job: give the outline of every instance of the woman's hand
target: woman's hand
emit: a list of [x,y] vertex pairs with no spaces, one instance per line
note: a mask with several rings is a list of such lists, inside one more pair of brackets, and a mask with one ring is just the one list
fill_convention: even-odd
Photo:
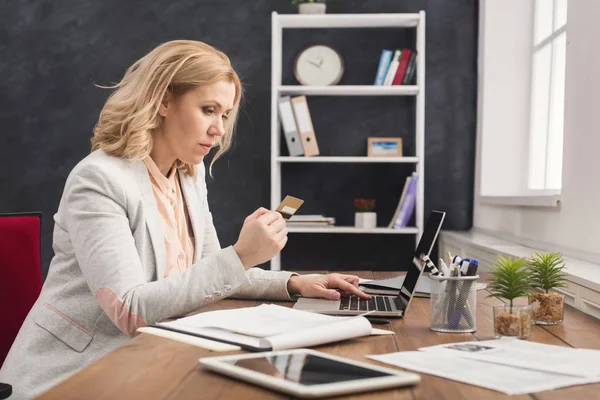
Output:
[[292,276],[288,281],[288,292],[291,295],[300,295],[303,297],[318,297],[333,300],[338,300],[342,296],[355,295],[364,299],[369,299],[372,297],[357,288],[359,280],[358,276],[334,273],[330,274],[317,276]]
[[275,211],[271,211],[261,207],[245,219],[238,240],[233,247],[245,268],[248,269],[267,261],[281,251],[287,242],[287,234],[288,232],[285,221],[280,213]]

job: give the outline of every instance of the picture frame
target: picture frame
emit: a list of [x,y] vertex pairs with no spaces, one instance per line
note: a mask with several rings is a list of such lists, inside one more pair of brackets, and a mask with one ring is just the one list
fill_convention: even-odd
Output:
[[402,146],[402,138],[386,137],[368,137],[368,157],[403,157]]

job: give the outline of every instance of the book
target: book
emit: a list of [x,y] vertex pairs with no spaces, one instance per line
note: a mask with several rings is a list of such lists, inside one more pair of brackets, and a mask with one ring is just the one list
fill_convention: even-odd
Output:
[[398,68],[392,84],[395,85],[401,85],[408,65],[412,53],[412,49],[403,49],[402,52]]
[[326,221],[334,221],[334,217],[326,217],[322,215],[294,215],[287,221],[290,222],[295,222],[300,221],[305,222]]
[[391,50],[384,49],[381,54],[375,80],[374,85],[383,85],[386,75],[388,69],[392,59],[393,53]]
[[322,215],[295,215],[287,221],[287,226],[290,227],[302,228],[327,227],[331,227],[335,225],[335,218],[331,217],[326,217]]
[[394,80],[396,73],[398,69],[402,51],[400,50],[395,50],[393,58],[387,71],[386,74],[383,85],[386,86],[391,86]]
[[304,153],[301,141],[295,119],[291,104],[291,96],[285,96],[280,98],[278,103],[279,115],[288,150],[290,156],[302,156]]
[[323,222],[308,222],[306,223],[300,222],[296,223],[288,223],[287,226],[291,228],[324,228],[335,227],[335,224],[331,223]]
[[418,177],[416,172],[413,172],[411,179],[404,198],[394,224],[393,228],[399,228],[406,227],[411,218],[414,211],[416,199],[417,189],[417,183]]
[[290,99],[291,103],[303,150],[305,156],[319,156],[319,150],[307,102],[306,96],[297,96]]
[[370,322],[362,316],[344,317],[337,317],[303,311],[272,304],[263,304],[259,306],[206,312],[178,319],[174,321],[158,323],[151,326],[158,328],[240,346],[244,349],[252,351],[263,351],[282,350],[312,346],[381,333],[372,328]]
[[412,51],[412,52],[409,59],[407,69],[403,78],[402,84],[407,85],[413,84],[413,80],[416,74],[416,55],[417,57],[416,51]]
[[408,186],[409,186],[411,180],[411,176],[406,177],[406,178],[404,186],[398,204],[390,222],[388,225],[388,228],[393,228],[393,226],[400,210],[401,205],[404,200]]

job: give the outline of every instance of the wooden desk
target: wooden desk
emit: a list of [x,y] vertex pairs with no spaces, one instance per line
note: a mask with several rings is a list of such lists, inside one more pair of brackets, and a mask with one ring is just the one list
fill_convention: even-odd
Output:
[[[289,397],[206,371],[198,363],[199,357],[220,355],[232,353],[216,353],[197,347],[145,334],[141,334],[39,397],[44,400],[91,399],[239,399],[250,400],[289,399]],[[363,361],[380,364],[363,357],[368,354],[380,354],[400,351],[415,350],[420,347],[451,342],[493,339],[492,305],[501,304],[499,300],[487,298],[487,291],[478,291],[477,332],[470,334],[457,334],[437,333],[429,330],[429,299],[415,298],[406,317],[378,327],[395,330],[396,335],[373,336],[317,347],[318,350]],[[425,374],[419,373],[422,383],[413,387],[352,396],[343,396],[344,399],[497,399],[502,398],[547,400],[551,399],[600,398],[600,384],[585,385],[521,396],[507,396],[497,392]],[[533,326],[530,340],[554,345],[600,349],[600,321],[568,306],[565,312],[565,325],[550,327]],[[255,301],[224,300],[201,311],[258,305]],[[398,274],[386,272],[358,272],[351,272],[364,278],[384,279]],[[292,306],[291,301],[277,304]]]

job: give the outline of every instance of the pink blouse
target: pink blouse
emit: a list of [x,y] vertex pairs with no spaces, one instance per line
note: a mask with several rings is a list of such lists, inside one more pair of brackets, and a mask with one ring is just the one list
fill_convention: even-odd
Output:
[[150,174],[155,199],[162,223],[166,252],[166,260],[165,277],[183,272],[192,265],[194,254],[194,240],[186,205],[181,190],[179,178],[179,172],[174,165],[167,176],[163,175],[151,157],[147,157],[144,161]]

